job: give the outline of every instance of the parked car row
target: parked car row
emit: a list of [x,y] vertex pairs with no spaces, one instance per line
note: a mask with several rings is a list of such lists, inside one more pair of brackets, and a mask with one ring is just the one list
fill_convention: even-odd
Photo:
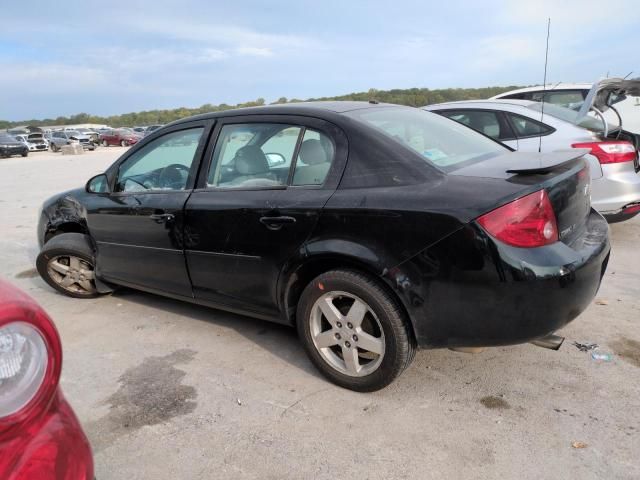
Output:
[[[617,123],[610,124],[602,113],[613,110],[628,96],[640,96],[640,80],[607,79],[593,85],[587,93],[577,90],[540,92],[534,89],[519,90],[515,93],[507,92],[493,99],[443,103],[424,107],[424,109],[445,116],[501,143],[516,151],[527,152],[552,152],[567,149],[587,149],[586,159],[590,168],[592,205],[611,222],[625,221],[640,213],[640,164],[639,156],[640,134],[627,130],[623,118],[628,117],[635,121],[640,112],[624,116],[616,112]],[[547,103],[548,99],[557,103]]]

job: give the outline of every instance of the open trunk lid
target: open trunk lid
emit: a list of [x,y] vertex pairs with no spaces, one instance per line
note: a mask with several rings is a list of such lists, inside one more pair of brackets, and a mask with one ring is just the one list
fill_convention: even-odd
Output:
[[524,152],[512,152],[456,170],[449,174],[469,177],[500,178],[512,184],[522,185],[522,189],[512,200],[541,189],[546,190],[556,216],[560,241],[570,243],[583,232],[591,210],[590,193],[590,177],[586,161],[582,157],[589,151],[585,149],[571,149],[571,150],[548,153]]
[[592,108],[594,108],[601,112],[605,112],[614,104],[624,100],[628,96],[640,96],[640,78],[630,79],[629,80],[618,78],[607,78],[594,83],[585,100],[580,109],[578,119],[579,121],[586,118]]

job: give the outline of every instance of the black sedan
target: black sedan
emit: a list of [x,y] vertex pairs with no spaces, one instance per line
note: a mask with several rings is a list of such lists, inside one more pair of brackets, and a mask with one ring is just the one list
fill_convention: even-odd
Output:
[[598,290],[610,251],[607,222],[590,207],[588,171],[580,149],[550,154],[516,153],[465,127],[425,111],[404,107],[354,102],[272,105],[187,118],[164,127],[123,154],[106,172],[90,179],[84,188],[60,194],[44,203],[38,230],[41,252],[37,260],[38,273],[54,288],[74,298],[92,297],[125,286],[297,327],[301,339],[313,363],[333,382],[361,392],[385,387],[409,365],[417,348],[498,346],[533,341],[554,346],[558,343],[552,333],[572,320],[587,307]]
[[8,134],[0,133],[0,158],[10,157],[14,155],[19,155],[24,157],[28,157],[28,147],[24,144]]

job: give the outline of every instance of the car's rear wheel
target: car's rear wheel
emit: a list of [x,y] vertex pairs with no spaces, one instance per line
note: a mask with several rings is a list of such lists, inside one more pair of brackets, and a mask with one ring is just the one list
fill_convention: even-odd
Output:
[[121,140],[120,144],[123,148],[124,147],[128,146],[127,142],[125,140]]
[[51,149],[53,152],[57,152],[59,151],[59,147],[54,143],[51,144]]
[[27,157],[28,155],[28,151],[25,151],[21,153],[22,158],[23,157]]
[[95,258],[94,253],[85,235],[78,233],[64,233],[56,236],[49,240],[44,246],[36,261],[36,267],[41,277],[52,287],[63,294],[76,298],[92,298],[99,295],[95,281]]
[[108,143],[106,139],[103,139],[102,144],[103,147],[108,147]]
[[300,337],[311,360],[324,376],[342,387],[357,391],[375,391],[388,385],[409,365],[414,356],[415,344],[406,316],[397,300],[380,284],[372,278],[359,272],[348,270],[334,270],[318,276],[303,291],[297,307],[297,324]]

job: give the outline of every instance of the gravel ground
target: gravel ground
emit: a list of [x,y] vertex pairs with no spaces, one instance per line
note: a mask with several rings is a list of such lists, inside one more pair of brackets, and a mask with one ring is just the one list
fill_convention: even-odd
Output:
[[[359,394],[337,388],[323,380],[309,363],[292,329],[129,290],[92,300],[74,300],[55,293],[35,273],[37,211],[44,199],[60,191],[82,185],[89,177],[104,170],[125,149],[112,147],[76,156],[43,153],[0,161],[0,217],[4,225],[0,242],[0,274],[35,297],[53,317],[61,333],[65,356],[62,385],[93,446],[97,479],[171,479],[418,478],[625,479],[640,478],[640,252],[640,218],[611,226],[613,253],[599,295],[589,309],[560,333],[568,338],[558,353],[529,345],[490,349],[476,356],[444,350],[419,352],[413,365],[390,387],[374,394]],[[571,344],[575,341],[599,344],[601,351],[614,354],[611,362],[598,362]]]

